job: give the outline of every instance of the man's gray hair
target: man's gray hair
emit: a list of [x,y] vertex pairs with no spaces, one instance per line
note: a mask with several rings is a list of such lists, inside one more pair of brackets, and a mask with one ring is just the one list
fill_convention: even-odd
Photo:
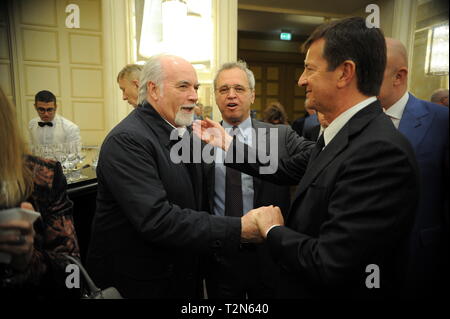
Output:
[[246,73],[250,89],[254,90],[255,86],[255,80],[253,72],[248,68],[246,62],[241,60],[240,60],[236,62],[228,62],[223,64],[219,70],[218,70],[214,79],[214,88],[217,89],[217,79],[221,72],[225,70],[228,70],[236,68],[240,69]]
[[139,80],[140,74],[141,70],[142,72],[143,67],[142,65],[134,64],[127,64],[126,66],[122,68],[117,77],[117,82],[122,79],[126,77],[129,80]]
[[140,76],[139,87],[139,92],[138,103],[141,104],[146,101],[147,95],[147,83],[150,81],[156,84],[160,89],[162,93],[163,87],[164,74],[161,62],[162,58],[172,56],[167,54],[159,54],[149,58],[149,59],[144,66]]
[[446,97],[448,98],[449,96],[449,90],[447,89],[441,88],[436,90],[435,90],[432,95],[430,99],[432,103],[437,103],[441,102],[442,99]]

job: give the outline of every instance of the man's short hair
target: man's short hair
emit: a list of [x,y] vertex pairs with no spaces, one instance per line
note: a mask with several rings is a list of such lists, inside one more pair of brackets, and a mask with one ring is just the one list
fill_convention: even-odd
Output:
[[41,90],[43,91],[39,91],[35,96],[35,105],[39,100],[39,102],[43,102],[47,103],[54,102],[54,103],[56,107],[56,99],[55,95],[51,92],[46,90]]
[[304,44],[304,51],[307,51],[313,42],[323,38],[325,42],[323,53],[323,58],[328,62],[328,71],[333,71],[346,60],[351,60],[356,64],[357,86],[359,91],[366,96],[378,96],[383,79],[386,63],[386,45],[384,36],[382,32],[379,28],[369,28],[366,26],[365,19],[360,17],[352,17],[327,23],[320,26],[311,34]]
[[130,80],[139,80],[140,74],[143,68],[143,66],[138,64],[129,64],[124,67],[121,70],[118,74],[117,78],[117,82],[125,77]]
[[436,103],[440,103],[443,98],[449,97],[449,90],[447,89],[442,88],[435,90],[430,98],[431,102]]
[[219,70],[218,70],[214,79],[214,87],[216,90],[217,86],[217,79],[221,72],[225,70],[228,70],[236,68],[240,69],[246,73],[249,85],[252,90],[255,88],[255,80],[253,72],[248,68],[246,62],[241,60],[240,60],[236,62],[232,62],[224,63]]

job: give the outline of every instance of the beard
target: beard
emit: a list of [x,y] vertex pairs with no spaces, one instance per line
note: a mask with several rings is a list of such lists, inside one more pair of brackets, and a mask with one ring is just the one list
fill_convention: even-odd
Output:
[[189,113],[185,113],[181,110],[184,108],[189,108],[193,110],[193,108],[197,105],[195,104],[191,104],[187,105],[182,105],[177,113],[176,113],[174,121],[176,125],[181,126],[189,126],[193,123],[194,117],[194,112]]

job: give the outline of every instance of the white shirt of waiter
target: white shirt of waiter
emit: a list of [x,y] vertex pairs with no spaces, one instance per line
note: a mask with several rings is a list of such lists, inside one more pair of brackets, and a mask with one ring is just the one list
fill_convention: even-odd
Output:
[[54,125],[50,126],[46,125],[41,127],[38,123],[42,120],[38,117],[31,120],[29,124],[30,141],[32,145],[49,144],[59,144],[73,142],[77,142],[81,140],[79,127],[77,125],[63,117],[56,114],[52,121],[49,121]]

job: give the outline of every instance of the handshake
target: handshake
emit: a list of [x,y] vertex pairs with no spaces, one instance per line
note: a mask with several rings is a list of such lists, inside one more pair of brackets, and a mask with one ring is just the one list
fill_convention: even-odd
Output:
[[241,241],[244,242],[258,243],[263,241],[267,237],[267,233],[272,226],[279,225],[284,225],[284,220],[279,207],[271,205],[272,206],[265,206],[261,207],[251,210],[241,218]]

